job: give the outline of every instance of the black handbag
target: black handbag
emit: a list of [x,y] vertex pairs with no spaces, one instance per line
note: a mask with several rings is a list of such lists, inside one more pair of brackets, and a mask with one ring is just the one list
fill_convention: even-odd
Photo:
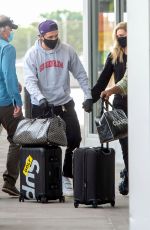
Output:
[[13,137],[13,142],[17,144],[25,145],[30,144],[30,145],[35,144],[46,144],[62,146],[67,146],[66,127],[65,121],[58,116],[55,115],[53,107],[51,107],[52,115],[52,117],[48,118],[40,119],[38,118],[34,119],[26,118],[20,121]]
[[[127,117],[123,110],[121,109],[115,109],[110,102],[106,102],[107,106],[109,104],[112,108],[112,110],[108,111],[108,106],[105,107],[104,105],[104,101],[102,99],[102,109],[100,117],[96,117],[95,120],[95,122],[97,129],[99,137],[101,143],[109,142],[122,138],[127,137],[128,133],[128,124]],[[104,111],[105,109],[105,113]]]

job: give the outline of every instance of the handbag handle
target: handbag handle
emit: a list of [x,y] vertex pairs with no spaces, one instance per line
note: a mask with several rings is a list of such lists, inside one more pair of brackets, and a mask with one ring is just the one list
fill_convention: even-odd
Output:
[[48,103],[48,109],[48,110],[46,109],[47,110],[43,110],[43,112],[42,116],[36,117],[39,118],[45,118],[45,115],[46,117],[49,113],[49,111],[47,111],[50,110],[51,114],[51,118],[54,118],[55,117],[54,108],[54,104],[52,104]]
[[55,116],[54,111],[54,104],[52,104],[48,103],[48,108],[49,108],[51,112],[52,118]]
[[[104,113],[104,110],[108,111],[108,104],[113,110],[114,108],[114,106],[108,101],[110,100],[105,100],[101,97],[100,97],[102,105],[101,115],[102,114]],[[107,106],[104,106],[104,102],[105,104]]]

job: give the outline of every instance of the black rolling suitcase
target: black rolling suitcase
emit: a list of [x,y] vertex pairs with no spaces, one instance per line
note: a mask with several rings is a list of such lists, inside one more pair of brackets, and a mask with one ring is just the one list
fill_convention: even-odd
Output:
[[108,148],[108,143],[106,148],[102,147],[88,148],[89,147],[83,148],[79,148],[74,151],[73,158],[73,174],[74,196],[74,207],[77,208],[80,204],[91,205],[96,208],[98,204],[103,204],[110,203],[113,207],[115,204],[115,152],[113,148]]
[[19,201],[24,201],[24,199],[34,199],[43,203],[49,202],[47,201],[49,200],[54,200],[59,199],[60,202],[64,202],[64,198],[62,194],[62,151],[60,147],[54,146],[44,146],[32,147],[27,146],[29,147],[22,147],[20,151],[20,194]]

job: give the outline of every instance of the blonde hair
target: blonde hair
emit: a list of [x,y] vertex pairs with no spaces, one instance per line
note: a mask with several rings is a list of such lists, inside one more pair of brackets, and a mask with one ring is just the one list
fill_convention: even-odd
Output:
[[122,22],[118,23],[114,29],[113,33],[113,37],[114,43],[111,53],[112,62],[115,64],[117,61],[118,58],[119,60],[119,62],[123,62],[123,55],[124,51],[123,50],[120,46],[117,40],[117,32],[119,29],[123,29],[126,33],[127,31],[127,23],[125,22]]

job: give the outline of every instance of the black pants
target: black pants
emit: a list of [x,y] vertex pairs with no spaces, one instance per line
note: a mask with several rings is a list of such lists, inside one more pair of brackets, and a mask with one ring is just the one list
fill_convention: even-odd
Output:
[[[120,139],[119,140],[121,146],[123,158],[125,166],[125,167],[128,173],[128,137]],[[119,103],[119,102],[114,100],[114,104],[113,102],[115,108],[120,109],[122,109],[125,113],[127,116],[127,101],[126,103],[122,103],[125,101]]]
[[[73,150],[78,147],[80,146],[81,138],[81,134],[79,122],[76,112],[74,108],[75,105],[73,100],[72,100],[67,103],[68,104],[63,105],[64,109],[63,110],[62,106],[56,106],[54,109],[54,113],[57,115],[58,115],[65,121],[66,125],[66,132],[68,144],[67,147],[65,154],[64,162],[63,167],[63,174],[65,177],[69,177],[72,178],[72,160]],[[43,111],[39,106],[33,105],[32,106],[32,117],[35,118],[40,117],[44,117],[46,118],[51,116],[51,112],[52,111],[48,110],[43,113]]]
[[19,171],[20,155],[20,151],[19,153],[20,148],[18,145],[14,144],[12,139],[16,129],[19,122],[19,121],[23,119],[23,117],[21,114],[19,117],[15,118],[13,116],[14,109],[13,105],[8,105],[10,106],[1,106],[0,109],[0,124],[6,129],[7,133],[7,138],[10,144],[9,145],[8,153],[7,156],[6,169],[4,173],[3,174],[3,180],[9,182],[12,186],[15,185],[17,179],[19,175]]

